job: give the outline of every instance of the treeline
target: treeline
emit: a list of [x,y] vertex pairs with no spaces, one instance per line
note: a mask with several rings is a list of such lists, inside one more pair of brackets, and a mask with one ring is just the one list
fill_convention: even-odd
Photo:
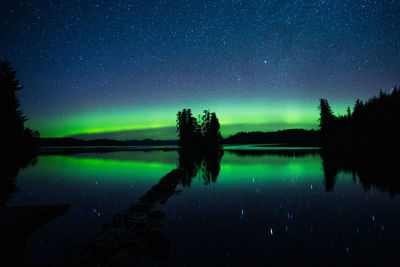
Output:
[[4,144],[3,144],[8,153],[18,154],[30,154],[34,153],[37,147],[37,140],[39,137],[39,132],[26,127],[24,124],[27,120],[27,118],[20,109],[20,102],[16,93],[23,88],[19,81],[16,78],[16,71],[11,66],[10,61],[0,61],[0,100],[2,110],[1,113],[1,120],[3,124],[2,137]]
[[173,145],[177,145],[178,141],[176,140],[157,140],[149,139],[145,139],[143,140],[129,140],[125,141],[128,146],[160,146],[169,145],[169,146]]
[[220,132],[220,124],[218,118],[214,112],[210,113],[208,110],[204,110],[202,116],[199,115],[197,120],[192,114],[191,109],[184,109],[177,113],[177,126],[176,124],[179,141],[178,140],[178,145],[185,148],[194,147],[203,148],[206,146],[220,146],[222,138]]
[[322,145],[324,148],[336,150],[339,149],[364,149],[368,148],[372,149],[398,147],[399,143],[400,129],[399,125],[400,111],[400,94],[399,89],[395,87],[390,93],[380,92],[379,96],[370,99],[366,101],[357,100],[352,111],[349,107],[346,115],[335,116],[332,111],[331,107],[326,99],[320,99],[320,124]]
[[320,146],[320,134],[318,130],[292,129],[286,129],[288,130],[283,130],[271,132],[240,132],[223,140],[224,144],[280,144],[286,146]]

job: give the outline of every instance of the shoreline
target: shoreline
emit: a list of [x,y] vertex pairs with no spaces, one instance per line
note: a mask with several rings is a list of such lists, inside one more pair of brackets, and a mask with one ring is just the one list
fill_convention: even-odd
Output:
[[[183,148],[178,146],[164,145],[166,146],[159,145],[161,146],[71,146],[49,147],[41,147],[38,152],[38,155],[68,154],[83,153],[105,153],[123,151],[177,151]],[[256,150],[261,151],[278,151],[282,150],[286,151],[291,150],[291,151],[298,150],[320,150],[320,147],[289,144],[240,144],[234,145],[230,144],[221,147],[221,150],[228,151],[234,151],[238,150],[243,151],[252,151]]]

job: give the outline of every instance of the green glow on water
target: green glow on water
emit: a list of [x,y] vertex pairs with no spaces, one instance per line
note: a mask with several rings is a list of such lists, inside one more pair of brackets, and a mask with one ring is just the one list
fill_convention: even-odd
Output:
[[319,156],[295,157],[268,156],[254,157],[243,157],[243,158],[230,154],[225,154],[221,163],[221,169],[218,181],[225,182],[232,184],[241,184],[252,183],[261,181],[264,183],[287,182],[295,181],[298,183],[307,183],[316,179],[320,181],[323,176],[323,172]]
[[30,169],[31,174],[41,176],[66,177],[77,181],[94,179],[101,180],[109,180],[114,182],[123,181],[121,180],[143,181],[157,183],[160,178],[176,167],[176,164],[172,164],[163,162],[137,161],[116,160],[95,158],[80,158],[65,156],[60,156],[41,156],[38,161],[37,165]]
[[[40,156],[37,165],[22,172],[28,172],[34,176],[59,177],[77,181],[91,180],[120,181],[136,181],[147,182],[151,185],[156,183],[165,175],[177,167],[176,163],[179,155],[174,151],[166,152],[159,151],[151,152],[136,151],[138,152],[117,152],[106,154],[79,154],[76,156],[66,156],[62,155],[50,156]],[[240,157],[237,155],[225,152],[221,162],[221,169],[216,183],[226,184],[225,183],[241,185],[239,184],[252,183],[253,179],[258,182],[288,182],[295,181],[300,183],[305,182],[323,177],[323,172],[319,155],[312,155],[304,157],[284,157],[271,155],[258,157]]]
[[[92,204],[111,196],[118,201],[135,201],[153,187],[167,174],[177,168],[178,156],[177,151],[153,151],[149,152],[139,151],[128,151],[101,154],[91,153],[85,153],[73,155],[59,155],[39,156],[37,164],[20,171],[17,179],[20,192],[13,203],[17,205],[59,203],[74,203],[79,206],[79,201],[87,201],[89,197]],[[313,155],[290,157],[274,155],[250,156],[242,157],[226,151],[221,160],[219,173],[215,182],[208,177],[201,170],[191,179],[189,188],[187,180],[177,188],[183,190],[182,195],[177,198],[185,202],[186,197],[195,198],[197,194],[210,194],[218,192],[220,196],[232,196],[274,194],[298,193],[325,192],[324,175],[320,155]],[[338,179],[343,187],[352,188],[353,182],[350,175],[339,174]]]

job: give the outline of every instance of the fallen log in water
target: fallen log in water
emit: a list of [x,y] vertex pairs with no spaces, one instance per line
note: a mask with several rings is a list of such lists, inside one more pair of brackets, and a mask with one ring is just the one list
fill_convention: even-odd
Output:
[[170,242],[169,238],[158,229],[161,225],[160,221],[165,217],[164,213],[160,211],[151,211],[157,203],[163,204],[173,195],[180,192],[175,189],[184,176],[184,171],[181,169],[175,169],[162,178],[157,185],[153,186],[145,195],[140,198],[138,202],[127,209],[113,216],[112,221],[104,226],[103,231],[91,239],[79,244],[73,248],[73,252],[67,265],[79,265],[124,266],[137,266],[148,252],[156,259],[164,258],[169,255]]

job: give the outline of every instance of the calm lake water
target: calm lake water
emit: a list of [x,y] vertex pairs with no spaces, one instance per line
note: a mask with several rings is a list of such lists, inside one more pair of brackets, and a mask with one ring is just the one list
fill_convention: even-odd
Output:
[[159,230],[169,238],[171,245],[168,258],[158,261],[148,255],[142,260],[143,265],[180,266],[233,265],[291,265],[296,264],[319,265],[349,265],[353,264],[380,265],[395,265],[400,246],[400,207],[399,197],[382,187],[361,183],[357,173],[340,171],[332,176],[326,174],[326,167],[319,153],[295,152],[269,153],[227,150],[210,160],[186,159],[176,151],[125,151],[106,153],[85,153],[70,155],[47,155],[39,156],[35,165],[21,170],[16,178],[19,191],[6,205],[45,205],[70,203],[69,211],[34,232],[28,240],[25,255],[26,263],[59,263],[65,260],[70,241],[75,238],[82,238],[101,232],[103,226],[112,220],[113,215],[128,208],[155,185],[167,174],[178,167],[192,168],[184,181],[180,182],[176,189],[183,191],[168,198],[164,204],[157,204],[155,209],[166,213]]

